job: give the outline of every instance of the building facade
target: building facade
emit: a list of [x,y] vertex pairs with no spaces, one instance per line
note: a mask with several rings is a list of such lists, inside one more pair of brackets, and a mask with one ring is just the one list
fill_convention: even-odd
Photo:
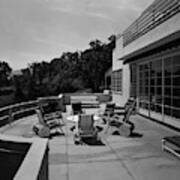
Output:
[[[155,0],[140,16],[140,17],[133,22],[122,34],[117,36],[116,41],[116,48],[113,55],[113,61],[112,74],[121,72],[118,81],[120,88],[113,89],[113,100],[115,103],[123,105],[131,95],[137,99],[137,109],[139,113],[146,116],[157,120],[161,122],[166,123],[175,127],[180,128],[180,0]],[[113,83],[115,80],[111,79]]]

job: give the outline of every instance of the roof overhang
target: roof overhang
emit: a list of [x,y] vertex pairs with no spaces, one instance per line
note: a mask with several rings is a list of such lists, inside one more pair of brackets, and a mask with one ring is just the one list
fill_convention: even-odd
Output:
[[140,58],[144,57],[153,53],[155,53],[163,50],[169,48],[167,47],[172,47],[176,45],[178,43],[180,43],[180,42],[177,41],[180,41],[180,31],[179,31],[177,32],[176,32],[168,36],[153,43],[145,47],[131,53],[119,59],[119,60],[123,60],[123,62],[124,64],[133,62],[134,61]]

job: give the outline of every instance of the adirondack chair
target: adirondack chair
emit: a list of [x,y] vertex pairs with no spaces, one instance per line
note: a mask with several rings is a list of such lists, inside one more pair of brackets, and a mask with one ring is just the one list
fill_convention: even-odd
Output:
[[38,103],[39,109],[43,117],[43,118],[40,119],[44,119],[45,122],[49,124],[55,125],[60,123],[61,124],[65,124],[62,117],[62,112],[64,112],[64,108],[62,107],[60,101],[61,103],[61,99],[56,97],[50,97],[46,98],[40,98],[38,99]]
[[115,115],[121,116],[125,116],[127,113],[130,107],[131,108],[132,106],[133,110],[132,108],[132,114],[136,113],[135,112],[135,107],[136,103],[135,99],[131,98],[129,98],[127,102],[126,102],[124,106],[118,106],[114,104],[116,103],[109,103],[107,104],[102,118],[105,123],[109,118],[114,116]]
[[114,109],[114,113],[118,115],[125,115],[131,106],[133,109],[132,110],[132,114],[135,114],[136,112],[136,108],[135,110],[136,104],[136,102],[134,98],[129,98],[125,104],[124,106],[115,106]]
[[115,103],[108,103],[106,106],[104,114],[106,117],[106,115],[109,116],[113,116],[114,114],[115,107]]
[[80,113],[79,118],[76,130],[74,137],[74,140],[75,144],[83,144],[83,139],[86,138],[91,138],[95,140],[99,139],[98,138],[98,132],[95,126],[94,125],[94,120],[93,115],[87,114],[81,114]]
[[54,131],[58,132],[62,134],[64,134],[62,127],[65,125],[63,121],[62,116],[47,116],[49,117],[43,116],[43,114],[40,109],[36,109],[37,117],[38,115],[39,124],[43,125],[44,127],[48,127],[51,132],[55,132]]
[[103,117],[106,119],[107,123],[107,127],[105,132],[107,132],[109,128],[114,127],[119,131],[120,135],[125,136],[130,136],[135,127],[134,125],[135,124],[130,121],[130,117],[133,113],[134,112],[135,104],[137,102],[133,101],[132,104],[128,105],[127,104],[125,108],[124,106],[124,111],[122,112],[118,112],[118,113],[113,110],[113,114],[111,114],[111,111],[107,116]]

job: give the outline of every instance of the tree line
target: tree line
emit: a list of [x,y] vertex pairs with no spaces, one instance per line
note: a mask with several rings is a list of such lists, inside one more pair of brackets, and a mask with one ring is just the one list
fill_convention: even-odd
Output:
[[64,52],[60,57],[52,59],[50,62],[41,61],[43,62],[34,62],[29,64],[27,68],[21,70],[21,75],[10,76],[12,73],[12,69],[7,62],[0,61],[0,88],[7,86],[13,86],[15,90],[14,101],[17,102],[28,100],[36,99],[38,97],[56,95],[66,92],[71,92],[82,91],[89,88],[93,92],[97,92],[101,91],[104,84],[104,77],[105,73],[112,65],[112,53],[115,46],[115,36],[113,35],[108,38],[108,43],[103,43],[99,40],[94,40],[89,43],[89,48],[83,51],[69,52]]

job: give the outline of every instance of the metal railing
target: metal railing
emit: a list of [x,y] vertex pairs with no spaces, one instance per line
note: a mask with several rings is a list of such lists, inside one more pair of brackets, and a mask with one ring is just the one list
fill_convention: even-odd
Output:
[[[61,98],[55,96],[39,98],[37,100],[19,103],[12,105],[7,106],[2,108],[0,108],[0,127],[4,125],[9,124],[16,120],[26,116],[31,115],[34,113],[35,113],[35,109],[40,105],[40,102],[44,100],[44,101],[53,99],[53,100],[57,98],[58,100],[62,99],[61,104],[59,104],[63,112],[64,110],[64,105],[70,105],[71,103],[70,101],[72,96],[81,96],[80,98],[84,97],[85,99],[83,100],[89,100],[85,97],[91,97],[90,101],[87,102],[92,103],[94,103],[99,105],[99,102],[105,102],[109,101],[110,97],[105,97],[108,95],[98,94],[93,94],[91,93],[86,95],[81,93],[67,93],[62,95],[64,96]],[[96,96],[97,100],[94,99]]]
[[8,106],[1,108],[0,109],[0,127],[6,124],[13,122],[15,120],[28,115],[32,114],[37,107],[38,105],[38,101],[36,100],[34,101],[32,101],[20,103]]
[[153,29],[157,26],[162,23],[176,14],[180,12],[180,0],[155,0],[141,15],[139,18],[124,31],[122,37],[123,35],[123,45],[124,47],[131,43],[131,42],[135,40],[146,33]]
[[66,98],[64,97],[62,97],[60,98],[56,96],[50,96],[46,97],[41,97],[37,98],[37,100],[30,101],[26,102],[19,103],[12,105],[7,106],[2,108],[0,108],[0,127],[4,125],[12,123],[13,121],[21,118],[24,117],[31,115],[35,113],[35,109],[39,107],[43,102],[46,104],[50,101],[58,100],[61,104],[59,102],[59,105],[62,111],[64,111],[64,103],[66,103],[64,99]]

